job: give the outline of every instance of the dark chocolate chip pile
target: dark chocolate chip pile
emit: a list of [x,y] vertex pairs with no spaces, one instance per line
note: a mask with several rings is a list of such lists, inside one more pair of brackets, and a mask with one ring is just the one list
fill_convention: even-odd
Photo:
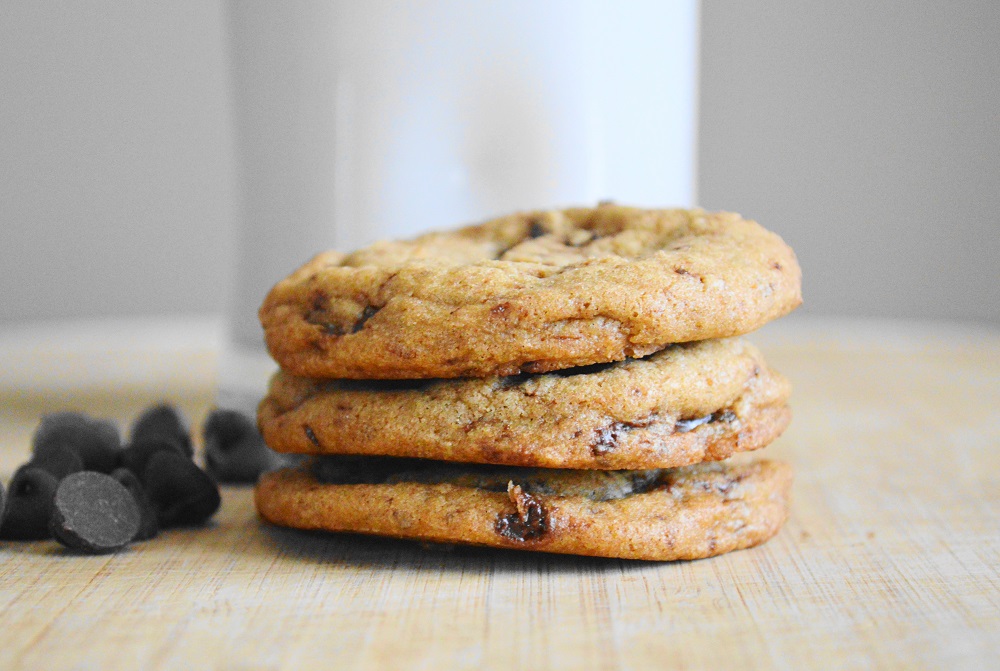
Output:
[[198,524],[214,514],[221,502],[218,488],[212,478],[189,459],[181,455],[167,451],[159,451],[151,456],[146,466],[142,479],[161,525],[165,527]]
[[273,470],[287,464],[288,460],[286,456],[278,454],[266,446],[253,421],[244,414],[230,410],[215,410],[208,418],[203,429],[206,469],[217,481],[236,483],[254,483],[262,472]]
[[0,485],[0,540],[54,539],[70,549],[87,554],[119,551],[131,542],[153,539],[162,528],[203,524],[218,510],[221,500],[217,482],[253,482],[264,471],[281,465],[283,459],[267,448],[249,417],[229,410],[213,410],[204,426],[207,472],[195,464],[192,437],[176,408],[162,403],[143,412],[132,426],[129,443],[123,445],[115,424],[75,412],[62,412],[43,416],[33,438],[31,459],[15,471],[6,491]]
[[124,547],[136,537],[140,524],[140,510],[137,502],[130,492],[117,480],[109,475],[93,471],[80,471],[67,476],[61,480],[55,494],[49,528],[54,538],[69,548],[88,553],[103,553],[116,551]]
[[132,443],[146,442],[154,440],[159,440],[175,444],[183,454],[189,457],[195,455],[190,435],[177,411],[172,406],[161,404],[145,411],[135,422],[132,429],[131,438]]
[[71,412],[62,412],[43,416],[32,440],[32,459],[45,459],[50,452],[62,448],[67,448],[76,453],[82,462],[83,469],[106,472],[114,468],[121,448],[121,440],[117,427],[111,422],[92,418],[81,413]]
[[155,537],[159,531],[159,525],[157,512],[141,482],[134,472],[126,468],[119,468],[111,473],[111,477],[118,481],[133,497],[138,507],[139,515],[139,526],[132,540],[137,541],[149,540]]
[[28,463],[18,469],[9,484],[3,522],[0,528],[0,538],[16,540],[35,540],[49,537],[48,524],[52,515],[53,501],[58,484],[57,478],[47,471]]

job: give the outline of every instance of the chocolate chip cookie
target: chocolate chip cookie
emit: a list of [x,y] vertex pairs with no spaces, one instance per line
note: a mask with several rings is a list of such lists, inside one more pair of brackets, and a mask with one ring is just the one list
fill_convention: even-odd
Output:
[[312,380],[278,372],[259,410],[258,423],[268,445],[281,452],[378,455],[549,468],[596,469],[666,468],[729,457],[732,453],[762,448],[779,436],[790,420],[788,380],[768,367],[757,348],[736,338],[672,345],[648,357],[547,373],[485,378],[391,381]]
[[323,457],[310,467],[277,471],[264,475],[256,490],[256,502],[262,518],[274,524],[303,529],[364,533],[420,540],[583,555],[653,560],[699,559],[757,545],[776,534],[786,518],[792,473],[788,465],[767,461],[748,463],[707,463],[675,469],[644,471],[567,471],[551,469],[526,469],[389,459]]
[[733,336],[748,332],[794,309],[801,301],[800,270],[793,252],[777,235],[735,214],[687,210],[649,210],[604,204],[598,207],[520,213],[449,232],[431,233],[404,242],[382,242],[348,255],[331,252],[318,255],[271,290],[259,312],[270,352],[282,368],[298,376],[321,378],[384,379],[506,376],[524,372],[535,373],[646,356],[672,343]]

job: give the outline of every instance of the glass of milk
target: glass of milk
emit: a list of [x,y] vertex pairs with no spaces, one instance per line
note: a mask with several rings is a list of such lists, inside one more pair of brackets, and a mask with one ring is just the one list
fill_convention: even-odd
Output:
[[594,204],[603,199],[644,206],[688,206],[694,201],[694,175],[698,16],[697,0],[507,0],[501,3],[460,0],[232,0],[227,4],[234,122],[240,193],[236,273],[220,370],[219,405],[253,411],[275,366],[266,355],[256,311],[270,287],[319,251],[332,248],[349,251],[378,239],[411,236],[425,230],[453,227],[520,210]]

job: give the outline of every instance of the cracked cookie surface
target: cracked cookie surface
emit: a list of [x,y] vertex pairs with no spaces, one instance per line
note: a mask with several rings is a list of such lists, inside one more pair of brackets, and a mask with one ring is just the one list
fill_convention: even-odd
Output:
[[611,205],[520,213],[449,232],[431,233],[406,241],[377,243],[352,254],[322,253],[276,285],[265,299],[259,314],[269,350],[281,367],[297,375],[320,378],[387,379],[507,375],[547,371],[645,356],[671,343],[740,335],[790,311],[801,303],[801,273],[793,252],[778,236],[735,214],[685,210],[648,210]]
[[258,411],[258,423],[268,445],[280,452],[377,455],[537,467],[588,469],[665,468],[730,457],[732,453],[762,448],[779,436],[789,422],[790,382],[767,366],[759,351],[742,339],[720,339],[670,346],[646,358],[531,375],[415,381],[376,381],[312,380],[278,372]]
[[[301,529],[364,533],[420,540],[583,555],[653,560],[699,559],[757,545],[775,535],[786,518],[792,474],[789,465],[771,461],[710,463],[634,474],[471,466],[401,463],[396,469],[381,462],[379,476],[348,478],[361,484],[320,481],[312,468],[287,469],[264,474],[254,494],[261,517],[274,524]],[[364,458],[355,460],[350,468],[364,472]]]

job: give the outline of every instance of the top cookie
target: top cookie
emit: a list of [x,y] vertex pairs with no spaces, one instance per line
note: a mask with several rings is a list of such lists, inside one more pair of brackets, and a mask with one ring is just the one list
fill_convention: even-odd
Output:
[[776,235],[735,214],[685,210],[648,210],[612,205],[521,213],[448,232],[429,233],[408,241],[378,243],[349,255],[329,252],[318,255],[272,289],[259,312],[270,352],[281,367],[298,375],[317,378],[391,379],[504,375],[551,370],[645,356],[671,343],[741,335],[793,310],[801,301],[801,273],[793,251]]

